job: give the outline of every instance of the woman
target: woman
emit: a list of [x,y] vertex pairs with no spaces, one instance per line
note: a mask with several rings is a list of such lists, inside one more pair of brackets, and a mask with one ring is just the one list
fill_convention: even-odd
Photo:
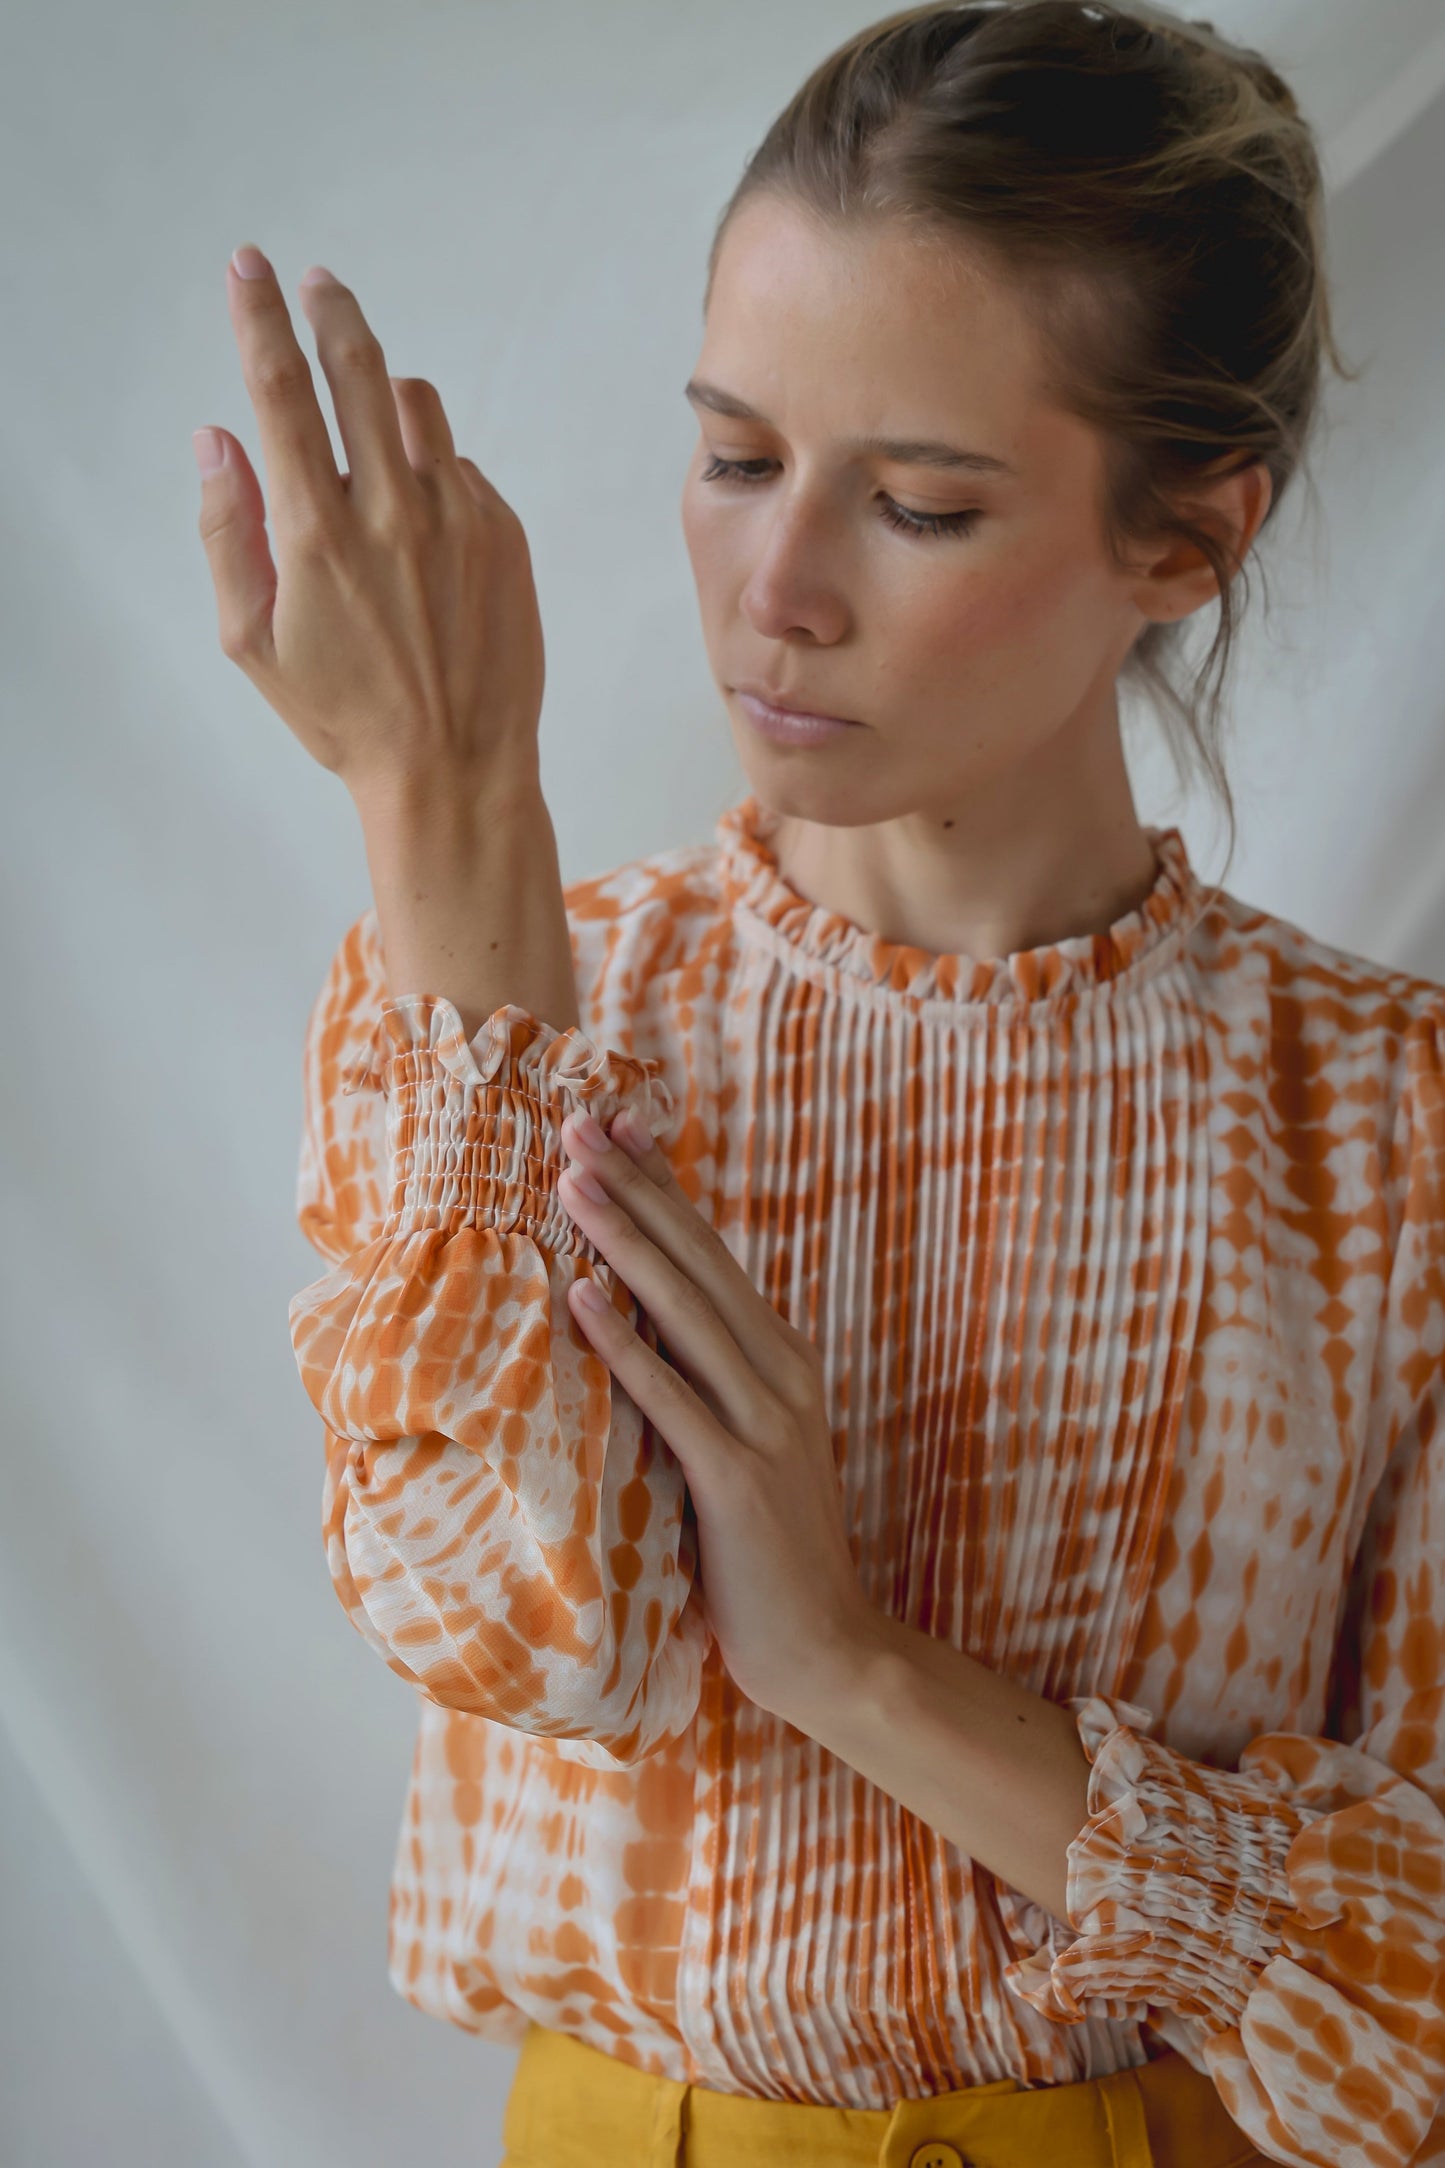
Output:
[[[260,486],[233,438],[203,492],[225,649],[355,798],[375,899],[341,941],[308,1026],[299,1221],[331,1268],[290,1305],[299,1373],[325,1425],[327,1559],[352,1623],[419,1696],[420,1731],[391,1894],[390,1977],[417,2007],[522,2050],[504,2131],[511,2168],[591,2162],[1370,2164],[1442,2158],[1445,2067],[1440,1538],[1445,1519],[1445,988],[1338,950],[1198,879],[1179,831],[1139,823],[1120,744],[1118,683],[1147,685],[1223,787],[1208,711],[1166,669],[1182,621],[1216,598],[1227,663],[1240,567],[1300,461],[1330,340],[1314,146],[1287,88],[1260,57],[1161,11],[1038,0],[892,15],[825,60],[770,129],[718,227],[691,399],[702,427],[682,506],[708,650],[751,789],[713,836],[563,888],[537,772],[544,655],[525,535],[420,381],[392,381],[352,294],[319,267],[304,292],[351,465],[341,477],[278,286],[253,250],[227,286],[272,481],[280,582],[266,552]],[[788,725],[769,700],[833,720]]]

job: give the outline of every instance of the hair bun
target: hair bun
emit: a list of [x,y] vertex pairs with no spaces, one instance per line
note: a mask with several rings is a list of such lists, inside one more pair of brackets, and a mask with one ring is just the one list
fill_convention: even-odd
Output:
[[1300,108],[1290,87],[1275,69],[1267,62],[1252,54],[1242,65],[1262,97],[1269,104],[1294,117],[1300,117]]
[[1252,49],[1239,47],[1217,29],[1213,22],[1204,18],[1187,18],[1188,27],[1203,32],[1222,49],[1224,57],[1246,76],[1266,103],[1296,118],[1300,117],[1300,108],[1289,86],[1273,66],[1261,55]]

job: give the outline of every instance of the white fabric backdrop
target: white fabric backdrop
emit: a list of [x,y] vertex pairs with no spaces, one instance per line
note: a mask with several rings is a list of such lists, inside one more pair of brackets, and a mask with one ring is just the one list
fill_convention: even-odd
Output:
[[[295,281],[318,258],[356,288],[397,372],[435,381],[457,434],[528,525],[549,643],[543,767],[567,879],[701,836],[744,785],[702,647],[676,505],[695,430],[680,392],[700,343],[703,259],[714,216],[773,112],[831,45],[881,11],[812,0],[533,6],[258,0],[242,8],[36,0],[9,19],[0,152],[6,195],[3,388],[6,966],[3,1511],[0,1515],[0,1804],[3,1808],[0,2156],[9,2168],[383,2168],[493,2168],[513,2054],[418,2015],[384,1979],[386,1887],[414,1730],[415,1702],[348,1626],[327,1580],[319,1532],[321,1441],[287,1338],[288,1297],[323,1268],[292,1222],[303,1022],[336,939],[370,894],[352,805],[219,652],[189,432],[220,420],[260,455],[223,298],[230,248],[253,239],[276,261],[303,336]],[[1275,611],[1245,642],[1231,740],[1242,833],[1228,886],[1353,950],[1445,979],[1445,415],[1445,18],[1432,0],[1211,0],[1215,24],[1262,45],[1293,79],[1326,144],[1340,336],[1364,381],[1330,390],[1317,519],[1297,492],[1270,557]],[[1219,870],[1223,834],[1203,800],[1178,801],[1167,759],[1142,731],[1133,767],[1143,817],[1181,820],[1202,873]]]

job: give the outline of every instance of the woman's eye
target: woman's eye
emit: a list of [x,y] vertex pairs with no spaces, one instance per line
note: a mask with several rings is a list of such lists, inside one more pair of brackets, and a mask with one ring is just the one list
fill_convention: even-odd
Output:
[[[880,510],[885,520],[900,531],[920,535],[967,534],[982,515],[977,508],[946,515],[921,514],[900,505],[885,494],[880,499]],[[762,471],[776,463],[765,459],[745,461],[728,460],[713,456],[699,478],[705,482],[730,479],[740,481],[746,486],[762,478]]]

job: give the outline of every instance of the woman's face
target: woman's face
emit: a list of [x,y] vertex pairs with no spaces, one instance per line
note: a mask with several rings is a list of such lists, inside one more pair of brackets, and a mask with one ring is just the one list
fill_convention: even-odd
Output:
[[[740,205],[722,243],[692,387],[701,438],[683,488],[682,515],[707,649],[752,789],[780,811],[844,826],[951,808],[989,784],[1036,789],[1041,775],[1065,778],[1075,737],[1117,726],[1114,678],[1147,614],[1179,616],[1206,598],[1143,573],[1123,574],[1107,560],[1099,525],[1101,459],[1095,432],[1042,399],[1031,327],[1007,284],[964,247],[889,229],[830,236],[795,207],[759,195]],[[782,747],[758,733],[733,689],[740,679],[760,682],[799,705],[862,723],[817,746]],[[1007,470],[942,467],[849,445],[862,435],[938,440],[1002,463]],[[909,533],[890,521],[967,514],[961,532]],[[715,412],[697,387],[714,388],[755,410],[755,419]],[[762,462],[746,477],[708,478],[715,461]]]

